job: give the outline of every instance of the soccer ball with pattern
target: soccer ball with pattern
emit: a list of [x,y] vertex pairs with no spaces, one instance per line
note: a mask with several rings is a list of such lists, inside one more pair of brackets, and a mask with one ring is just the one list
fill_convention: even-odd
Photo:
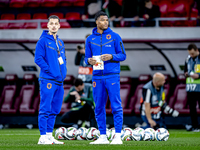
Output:
[[128,128],[124,128],[121,133],[121,139],[124,141],[131,141],[131,139],[132,129]]
[[83,127],[79,128],[76,132],[76,139],[79,140],[86,140],[86,135],[87,129]]
[[169,133],[167,129],[163,128],[160,128],[156,130],[155,133],[155,139],[158,141],[167,141],[169,137]]
[[115,128],[114,127],[110,129],[110,135],[111,133],[110,138],[109,140],[113,140],[113,139],[115,135]]
[[154,141],[155,139],[155,130],[151,128],[147,128],[146,130],[145,128],[144,136],[143,140],[146,141]]
[[99,138],[100,134],[99,130],[95,129],[97,128],[91,127],[90,127],[87,132],[86,135],[86,139],[89,140],[97,140]]
[[107,139],[110,140],[112,135],[112,131],[108,129],[106,129],[106,131]]
[[77,129],[73,127],[68,127],[66,131],[65,137],[67,138],[65,139],[71,140],[75,140],[76,138],[76,133]]
[[56,129],[55,134],[55,138],[59,140],[64,140],[65,138],[65,136],[64,136],[66,133],[66,128],[64,127],[58,127],[60,128]]
[[135,128],[132,133],[131,136],[132,140],[137,141],[142,141],[144,136],[144,129],[137,127],[139,128]]

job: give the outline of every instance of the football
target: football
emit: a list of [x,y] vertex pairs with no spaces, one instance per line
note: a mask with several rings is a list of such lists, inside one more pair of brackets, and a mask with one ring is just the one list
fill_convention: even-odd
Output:
[[55,134],[55,138],[59,140],[63,140],[66,139],[64,135],[66,134],[66,128],[64,127],[58,127],[60,128],[56,129]]
[[135,128],[132,132],[131,137],[132,140],[137,141],[142,141],[144,136],[144,129],[137,127],[139,128]]
[[152,139],[150,140],[154,141],[155,139],[155,130],[152,128],[148,128],[144,130],[152,133]]
[[112,131],[108,129],[106,129],[106,131],[107,139],[110,140],[112,135]]
[[86,135],[87,129],[83,127],[79,128],[76,132],[76,139],[79,140],[86,140]]
[[163,128],[160,128],[156,130],[155,133],[155,139],[158,141],[167,141],[169,137],[169,133],[167,129]]
[[123,129],[121,133],[121,139],[124,141],[131,141],[131,137],[132,131],[128,130],[130,129],[125,130],[127,129]]
[[73,127],[68,127],[70,128],[67,128],[65,136],[68,140],[75,140],[76,138],[76,133],[77,129]]
[[111,133],[110,138],[109,140],[112,140],[114,138],[115,132],[115,128],[111,128],[110,131],[110,135]]
[[89,140],[95,140],[99,138],[100,134],[99,130],[95,129],[97,128],[91,127],[90,127],[87,132],[86,135],[86,139]]

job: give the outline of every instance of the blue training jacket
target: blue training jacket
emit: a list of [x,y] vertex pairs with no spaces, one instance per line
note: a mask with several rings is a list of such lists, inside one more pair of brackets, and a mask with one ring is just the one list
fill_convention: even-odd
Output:
[[[57,37],[57,43],[56,41],[53,36],[54,35],[49,35],[47,30],[44,30],[39,40],[36,45],[35,54],[35,63],[41,68],[40,73],[40,79],[52,80],[53,81],[61,83],[63,82],[66,76],[67,72],[66,64],[65,49],[63,41]],[[60,56],[62,57],[64,64],[60,65],[58,59]]]
[[120,61],[124,61],[126,58],[126,54],[121,37],[116,33],[114,32],[109,28],[105,30],[104,30],[103,34],[101,34],[97,32],[97,28],[94,28],[93,31],[92,35],[89,36],[86,41],[85,54],[85,60],[86,64],[90,64],[88,62],[88,58],[90,58],[93,56],[101,55],[106,54],[112,54],[113,58],[112,59],[108,61],[104,61],[104,70],[93,70],[93,77],[96,76],[102,76],[115,74],[119,74],[120,72]]

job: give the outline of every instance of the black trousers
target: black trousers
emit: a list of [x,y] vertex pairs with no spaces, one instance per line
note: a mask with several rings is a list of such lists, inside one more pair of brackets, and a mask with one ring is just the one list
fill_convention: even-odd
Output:
[[190,115],[192,123],[193,128],[198,128],[198,117],[196,108],[197,104],[197,100],[200,106],[200,92],[187,92],[187,98],[190,110]]
[[78,110],[72,110],[63,114],[61,118],[61,121],[64,123],[72,123],[77,124],[78,120],[86,121],[90,121],[90,126],[93,127],[97,128],[97,125],[95,117],[94,110],[93,110],[91,105],[87,103],[84,105],[83,106],[83,107]]

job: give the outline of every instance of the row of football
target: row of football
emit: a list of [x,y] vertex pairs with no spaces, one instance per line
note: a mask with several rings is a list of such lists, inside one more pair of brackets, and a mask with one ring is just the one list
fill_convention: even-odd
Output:
[[[155,131],[153,128],[148,128],[144,130],[144,129],[138,127],[133,130],[130,128],[124,128],[121,132],[121,139],[124,141],[155,141],[153,140],[162,141],[167,141],[169,137],[169,133],[167,129],[163,128],[160,128]],[[92,127],[88,129],[82,127],[77,130],[76,128],[72,127],[64,128],[66,127],[59,127],[55,132],[55,138],[59,140],[96,140],[99,138],[100,134],[99,130],[95,129],[97,128]],[[106,133],[108,140],[112,140],[114,138],[115,134],[115,128],[110,128],[112,129],[107,129]]]

